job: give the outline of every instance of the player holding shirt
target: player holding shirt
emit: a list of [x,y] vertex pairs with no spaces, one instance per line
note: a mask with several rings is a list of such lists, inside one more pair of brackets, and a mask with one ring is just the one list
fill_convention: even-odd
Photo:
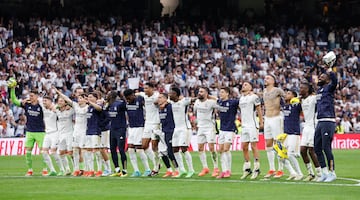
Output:
[[88,176],[91,177],[95,175],[94,170],[94,155],[97,155],[98,157],[97,159],[101,159],[101,155],[99,158],[99,156],[96,152],[100,150],[101,148],[101,137],[100,139],[101,131],[101,127],[100,127],[102,107],[96,103],[98,99],[98,94],[96,93],[91,93],[88,95],[87,102],[88,104],[87,119],[86,138],[84,152],[84,156],[86,168],[86,172],[85,172],[84,176]]
[[[158,133],[160,128],[159,110],[155,103],[157,102],[159,94],[155,89],[155,85],[151,82],[147,82],[144,87],[144,91],[137,94],[143,97],[145,102],[145,119],[144,132],[142,138],[142,145],[144,150],[148,157],[153,163],[154,167],[152,171],[152,175],[156,175],[159,170],[159,155],[158,150],[159,136],[155,134]],[[151,140],[152,146],[152,150],[148,148]]]
[[85,140],[87,124],[87,116],[88,106],[86,102],[87,102],[87,94],[77,92],[83,89],[81,88],[76,89],[77,93],[79,93],[76,99],[78,101],[72,100],[54,87],[53,88],[61,98],[63,98],[66,102],[68,104],[73,107],[75,115],[75,121],[74,126],[72,146],[73,148],[73,159],[74,163],[73,176],[81,176],[83,172],[80,170],[84,170],[83,162],[79,162],[82,160],[81,152],[81,149],[85,147]]
[[[110,120],[110,149],[112,158],[115,168],[115,173],[111,176],[123,176],[123,177],[127,176],[127,159],[125,151],[126,133],[126,102],[118,98],[118,94],[117,91],[110,91],[107,95],[106,100],[107,105],[105,106],[104,111],[105,109]],[[117,148],[118,147],[121,158],[122,170],[120,171],[118,160]]]
[[73,108],[70,107],[62,97],[59,97],[57,103],[57,107],[56,112],[58,120],[57,122],[59,137],[59,153],[65,169],[65,171],[60,171],[58,175],[70,175],[71,173],[69,162],[67,156],[72,154],[73,129],[73,118],[74,112]]
[[144,98],[140,96],[136,97],[134,91],[131,89],[126,89],[123,94],[126,99],[126,104],[129,128],[128,129],[128,149],[130,160],[134,170],[132,177],[136,177],[141,176],[138,166],[136,153],[138,154],[144,166],[145,171],[143,176],[147,176],[151,175],[151,171],[149,165],[147,157],[142,147],[142,135],[144,131],[144,123],[145,123],[143,106],[144,108]]
[[[194,172],[191,153],[187,151],[190,142],[191,132],[191,126],[190,122],[188,118],[187,108],[191,102],[190,98],[180,98],[181,93],[180,89],[176,87],[172,87],[169,94],[172,106],[172,109],[175,126],[174,132],[172,138],[172,148],[174,155],[179,167],[179,174],[175,177],[180,177],[184,176],[187,178],[193,177]],[[186,173],[182,157],[180,153],[180,148],[184,155],[186,162],[188,166],[188,173]]]
[[220,175],[215,178],[227,178],[231,176],[231,156],[230,147],[233,141],[233,136],[234,138],[236,128],[235,121],[239,104],[239,99],[229,99],[230,89],[227,87],[222,87],[219,94],[220,98],[218,101],[218,109],[220,120],[220,126],[219,141],[219,146],[221,165],[222,171]]
[[[31,90],[29,95],[29,99],[21,101],[17,98],[15,94],[16,80],[11,78],[8,82],[8,86],[10,89],[10,98],[14,105],[24,108],[26,119],[27,117],[26,124],[27,129],[26,131],[25,146],[26,152],[25,157],[28,170],[25,176],[33,176],[32,161],[32,150],[34,146],[35,141],[41,151],[43,143],[45,134],[45,126],[43,117],[44,117],[43,109],[39,103],[38,98],[38,92],[35,90]],[[48,172],[44,169],[45,176]]]
[[308,176],[304,178],[304,181],[310,181],[315,178],[315,174],[312,168],[312,165],[310,161],[309,156],[310,155],[312,161],[315,167],[316,173],[319,178],[321,175],[321,168],[318,160],[316,155],[314,151],[314,139],[316,119],[316,95],[313,94],[313,89],[310,83],[306,82],[302,82],[300,86],[301,105],[302,107],[304,118],[304,126],[301,139],[300,146],[300,150],[302,158],[306,166],[308,172]]
[[55,108],[50,97],[46,96],[42,99],[44,117],[45,129],[46,134],[45,135],[43,145],[43,149],[42,151],[44,160],[50,170],[49,176],[56,176],[57,174],[52,162],[51,158],[49,154],[49,150],[50,150],[50,154],[53,156],[59,167],[60,171],[64,171],[64,167],[62,163],[61,159],[58,153],[57,152],[57,148],[59,140],[59,136],[57,126],[57,115],[55,111]]
[[[241,179],[244,179],[252,173],[251,179],[255,179],[260,173],[260,168],[259,155],[257,147],[257,144],[259,140],[259,128],[263,128],[263,119],[261,107],[261,101],[257,94],[252,93],[253,87],[250,82],[244,82],[241,89],[242,94],[239,101],[239,107],[241,111],[241,120],[242,132],[241,136],[242,148],[245,161],[243,168],[243,174]],[[249,144],[251,144],[251,148],[253,153],[254,161],[254,168],[252,172],[251,165],[249,153]],[[256,118],[256,113],[259,118],[259,123]]]
[[209,89],[206,87],[199,87],[198,98],[194,104],[194,112],[196,116],[197,124],[197,138],[199,153],[200,160],[202,165],[202,171],[197,176],[204,176],[210,172],[206,159],[205,146],[206,142],[208,144],[214,169],[213,170],[212,177],[215,177],[219,175],[218,162],[217,154],[214,147],[216,142],[215,137],[216,139],[215,122],[215,109],[217,106],[216,100],[208,98],[209,94]]

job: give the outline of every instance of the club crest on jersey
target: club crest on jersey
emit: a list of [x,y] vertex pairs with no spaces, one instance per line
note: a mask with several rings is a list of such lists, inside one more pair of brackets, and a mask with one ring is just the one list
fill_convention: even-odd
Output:
[[229,106],[229,102],[227,102],[226,104],[227,108]]
[[139,102],[137,100],[136,105],[139,106]]

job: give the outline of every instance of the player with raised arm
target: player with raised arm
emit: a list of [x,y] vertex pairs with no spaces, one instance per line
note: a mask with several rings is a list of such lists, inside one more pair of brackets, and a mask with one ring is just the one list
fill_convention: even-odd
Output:
[[317,177],[321,177],[321,168],[318,160],[316,155],[314,151],[314,139],[316,120],[316,95],[313,94],[313,88],[310,83],[306,81],[301,83],[299,92],[301,97],[301,104],[304,117],[304,125],[300,145],[300,150],[302,158],[305,164],[306,168],[308,172],[308,176],[303,179],[305,181],[310,181],[316,178],[309,157],[309,155],[315,167]]
[[215,150],[216,137],[215,124],[215,109],[217,106],[216,100],[208,98],[209,94],[209,89],[206,87],[200,87],[199,90],[197,99],[194,104],[194,112],[196,116],[197,125],[197,139],[199,155],[202,166],[202,171],[197,176],[204,176],[210,172],[207,162],[205,148],[205,144],[207,143],[211,154],[211,158],[213,163],[213,168],[212,177],[215,177],[219,175],[218,162],[217,154]]
[[[156,134],[160,128],[159,110],[155,103],[158,99],[159,93],[155,90],[155,86],[152,82],[147,82],[144,86],[144,91],[136,94],[143,97],[145,102],[145,119],[144,132],[142,138],[142,145],[144,150],[148,157],[152,162],[154,166],[152,172],[153,177],[158,174],[160,162],[159,164],[159,157],[158,148],[159,138]],[[152,149],[149,148],[150,141],[152,144]]]
[[[43,117],[44,117],[43,109],[38,100],[38,92],[35,90],[31,90],[29,95],[29,99],[21,101],[16,97],[15,92],[15,88],[17,84],[16,80],[13,78],[8,79],[8,88],[10,88],[10,98],[14,105],[24,108],[25,112],[25,115],[27,119],[26,123],[27,131],[26,129],[25,146],[26,152],[25,157],[28,170],[25,176],[33,176],[32,161],[32,150],[34,146],[35,141],[41,151],[43,143],[45,134],[45,125]],[[44,168],[44,173],[47,174],[47,170],[46,172]]]
[[123,94],[126,100],[126,104],[129,128],[128,129],[128,151],[131,163],[133,167],[134,171],[131,177],[136,177],[141,176],[141,173],[138,166],[137,159],[137,153],[144,166],[145,171],[142,176],[148,176],[152,174],[149,166],[148,159],[142,147],[142,135],[144,131],[144,125],[145,121],[144,114],[144,99],[141,95],[136,97],[134,92],[132,89],[128,89],[123,92]]
[[68,104],[66,102],[61,96],[59,96],[57,102],[57,107],[56,111],[57,117],[58,118],[57,122],[59,137],[59,153],[65,169],[65,171],[60,171],[58,175],[70,175],[71,173],[69,162],[67,155],[71,155],[72,153],[73,131],[73,121],[74,109]]
[[64,171],[64,167],[60,157],[58,153],[57,152],[57,148],[59,140],[59,136],[57,126],[57,115],[55,111],[55,107],[52,102],[52,99],[48,96],[46,96],[42,98],[43,110],[44,115],[45,131],[46,133],[44,139],[42,152],[45,163],[46,163],[50,170],[49,176],[57,176],[57,173],[55,169],[50,156],[49,153],[53,156],[59,167],[60,171]]
[[[87,94],[78,92],[79,93],[76,98],[76,101],[72,100],[54,87],[53,88],[60,97],[64,99],[67,103],[73,107],[75,115],[75,121],[74,126],[72,146],[73,148],[73,159],[74,163],[73,176],[80,176],[84,173],[80,170],[83,170],[84,168],[82,161],[81,149],[85,147],[85,140],[87,124],[87,116],[88,106],[86,102],[87,102]],[[74,91],[81,91],[79,90],[83,88],[79,88]]]
[[[261,101],[258,95],[253,92],[253,85],[249,82],[245,81],[242,86],[241,91],[241,96],[239,100],[239,106],[241,113],[241,125],[242,129],[241,138],[243,154],[245,161],[243,167],[243,174],[240,179],[244,179],[252,173],[251,179],[256,179],[260,173],[260,169],[259,154],[257,146],[259,139],[259,129],[263,127],[263,119],[261,107]],[[253,154],[254,162],[254,168],[255,169],[251,170],[251,165],[249,151],[249,144],[251,145],[251,149]],[[259,120],[257,120],[256,115],[258,116]]]
[[230,99],[229,97],[230,93],[230,89],[227,87],[222,87],[219,94],[220,98],[217,103],[218,103],[218,108],[220,123],[219,144],[220,157],[222,172],[215,178],[227,178],[231,176],[231,159],[232,161],[230,149],[235,133],[236,128],[235,121],[239,104],[239,99]]
[[92,177],[95,175],[94,170],[94,156],[95,154],[98,158],[96,159],[101,159],[101,155],[95,152],[100,151],[101,147],[101,129],[100,125],[101,121],[101,116],[102,108],[101,106],[97,104],[98,96],[98,94],[94,92],[88,94],[87,103],[88,103],[87,118],[87,123],[85,143],[84,152],[84,156],[86,168],[87,171],[85,172],[84,176]]
[[[127,157],[125,152],[126,132],[126,102],[123,100],[118,98],[118,94],[117,91],[109,91],[106,98],[106,105],[103,109],[107,111],[110,121],[110,149],[113,163],[115,167],[115,172],[113,176],[120,176],[124,177],[127,176]],[[122,169],[121,171],[118,162],[118,156],[117,149],[118,147],[121,158]]]
[[[169,95],[171,102],[173,115],[175,126],[174,132],[172,138],[172,148],[174,155],[179,167],[179,174],[175,177],[180,177],[185,176],[186,178],[190,178],[193,176],[194,172],[192,157],[188,149],[191,137],[191,125],[188,116],[187,109],[191,102],[191,98],[186,98],[180,97],[181,92],[179,88],[175,87],[171,87]],[[188,168],[188,172],[186,172],[184,165],[182,156],[180,153],[180,149],[184,155]]]
[[[335,165],[334,158],[331,145],[333,138],[336,126],[335,121],[335,116],[334,95],[338,82],[336,73],[332,72],[332,68],[336,60],[336,56],[332,50],[323,57],[323,61],[325,65],[326,72],[322,73],[319,78],[318,83],[319,87],[317,91],[317,118],[318,122],[315,130],[314,145],[314,149],[322,169],[322,174],[317,181],[322,182],[331,182],[336,180]],[[325,161],[324,152],[326,156],[327,162],[327,165]]]
[[275,153],[273,150],[273,146],[276,140],[276,138],[279,134],[283,133],[283,117],[281,114],[281,103],[282,99],[285,95],[284,91],[280,88],[276,87],[276,77],[270,74],[265,76],[264,83],[265,87],[263,97],[265,110],[264,123],[264,136],[266,144],[266,150],[269,166],[269,170],[263,178],[269,178],[272,176],[279,178],[283,176],[283,164],[278,159],[279,167],[278,171],[275,171]]

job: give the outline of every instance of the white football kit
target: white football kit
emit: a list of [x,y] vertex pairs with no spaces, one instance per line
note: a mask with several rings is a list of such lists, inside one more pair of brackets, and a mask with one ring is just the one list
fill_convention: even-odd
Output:
[[197,141],[199,144],[212,143],[216,143],[215,138],[216,138],[215,121],[214,109],[217,108],[217,102],[214,100],[208,99],[204,101],[199,101],[201,100],[197,99],[194,104],[194,112],[196,115],[198,131],[197,132]]
[[260,105],[261,103],[260,98],[255,94],[249,94],[245,96],[241,96],[239,101],[239,105],[241,112],[241,123],[242,129],[241,138],[241,142],[257,142],[259,139],[259,125],[258,121],[256,117],[256,106]]
[[316,95],[309,95],[308,97],[302,100],[301,104],[304,116],[305,121],[301,139],[300,146],[314,147],[314,143],[315,128],[316,120]]
[[147,96],[144,92],[140,92],[140,97],[141,95],[144,99],[145,103],[145,119],[144,132],[142,138],[148,138],[157,139],[156,135],[153,134],[158,132],[153,130],[159,130],[160,128],[160,124],[159,111],[158,107],[154,104],[158,99],[159,94],[158,92],[154,92],[152,96]]
[[185,147],[189,146],[191,133],[190,128],[191,130],[191,125],[189,119],[188,120],[187,110],[188,106],[191,102],[191,98],[184,98],[176,102],[171,102],[172,104],[172,108],[175,127],[172,140],[172,146],[175,147]]
[[87,115],[88,105],[82,106],[81,108],[77,102],[73,102],[73,106],[75,115],[75,121],[73,135],[73,141],[72,145],[73,147],[77,147],[84,148],[85,146],[85,140],[87,125]]
[[74,109],[72,108],[67,110],[62,111],[58,110],[56,111],[58,119],[57,123],[58,127],[59,135],[59,150],[66,150],[71,151],[72,149],[73,135],[74,128],[73,127],[73,119]]

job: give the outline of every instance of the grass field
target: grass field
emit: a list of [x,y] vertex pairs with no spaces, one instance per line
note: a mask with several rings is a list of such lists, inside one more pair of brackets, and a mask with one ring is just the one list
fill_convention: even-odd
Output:
[[[0,199],[34,199],[38,200],[47,199],[107,199],[114,198],[143,200],[144,199],[241,199],[267,199],[286,200],[290,199],[343,200],[360,199],[360,167],[359,150],[339,150],[334,152],[336,164],[336,171],[338,178],[335,182],[329,183],[325,183],[294,181],[286,181],[286,176],[280,179],[264,180],[240,180],[243,160],[242,157],[242,152],[232,152],[233,160],[232,170],[233,174],[231,178],[218,180],[210,177],[199,177],[195,176],[191,179],[179,178],[181,179],[154,177],[133,178],[109,177],[90,178],[80,177],[43,177],[40,175],[41,167],[41,156],[34,157],[34,169],[35,175],[32,177],[24,177],[26,170],[24,157],[0,157]],[[261,172],[267,172],[268,166],[265,151],[261,151]],[[193,156],[194,165],[197,172],[201,170],[198,154],[194,151]],[[133,172],[129,163],[129,173]],[[302,168],[303,164],[299,158]]]

